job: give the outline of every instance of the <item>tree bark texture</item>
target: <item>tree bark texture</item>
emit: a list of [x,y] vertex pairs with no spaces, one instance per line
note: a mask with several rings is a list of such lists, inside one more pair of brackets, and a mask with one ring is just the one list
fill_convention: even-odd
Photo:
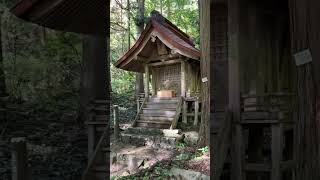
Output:
[[209,145],[210,143],[210,107],[210,96],[209,91],[210,83],[210,0],[201,0],[200,3],[200,35],[201,41],[200,39],[201,55],[201,66],[200,64],[201,70],[201,77],[205,79],[206,78],[209,80],[205,82],[202,82],[201,88],[202,94],[202,100],[201,121],[199,133],[199,137],[200,137],[198,146],[199,144],[200,148],[202,146]]
[[[138,38],[144,29],[144,20],[145,4],[145,0],[137,0],[138,6],[138,15],[136,19],[137,34],[137,38]],[[139,95],[139,93],[144,93],[144,88],[143,83],[144,85],[143,78],[143,73],[136,73],[136,87],[135,85],[136,91],[136,95]]]
[[296,118],[295,141],[295,146],[296,172],[296,179],[301,179],[316,180],[320,179],[320,118],[320,94],[319,90],[320,80],[320,48],[319,44],[320,36],[320,26],[319,22],[320,16],[320,2],[317,0],[289,0],[291,31],[292,53],[296,53],[306,49],[310,49],[313,61],[310,63],[302,65],[297,67],[297,107]]

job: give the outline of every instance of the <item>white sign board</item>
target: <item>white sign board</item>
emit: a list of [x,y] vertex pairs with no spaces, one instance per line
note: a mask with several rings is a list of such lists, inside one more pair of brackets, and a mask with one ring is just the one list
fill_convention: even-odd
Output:
[[201,79],[203,80],[202,81],[203,83],[208,81],[208,79],[209,78],[205,77]]
[[311,53],[309,49],[305,49],[307,50],[304,50],[295,54],[294,53],[295,62],[297,66],[303,65],[307,63],[312,62],[312,57]]

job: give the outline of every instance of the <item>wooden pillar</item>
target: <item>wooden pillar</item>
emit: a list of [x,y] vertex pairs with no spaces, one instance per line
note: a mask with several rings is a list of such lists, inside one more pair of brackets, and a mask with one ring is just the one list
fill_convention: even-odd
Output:
[[181,95],[182,97],[186,97],[186,64],[184,60],[182,60],[181,63]]
[[11,141],[13,149],[12,150],[12,180],[24,180],[29,179],[27,170],[28,170],[27,161],[27,152],[26,139],[22,137],[18,138],[12,138]]
[[119,109],[118,105],[114,105],[113,108],[114,125],[114,135],[115,139],[119,139],[119,128],[118,117],[118,113]]
[[85,35],[83,41],[83,56],[81,72],[80,95],[80,115],[83,122],[87,121],[89,117],[88,116],[89,112],[87,107],[92,100],[100,99],[103,100],[110,100],[110,74],[106,72],[108,72],[109,66],[107,50],[108,48],[108,40],[105,36],[97,35]]
[[183,123],[187,124],[187,102],[185,98],[183,98],[183,102],[182,113],[182,119]]
[[96,139],[95,126],[96,125],[90,124],[88,126],[88,162],[89,162],[91,158],[95,148]]
[[199,107],[199,101],[198,96],[195,101],[195,108],[194,121],[194,125],[195,127],[198,123],[198,119]]
[[228,9],[229,15],[228,20],[228,34],[229,38],[228,47],[228,68],[229,98],[229,108],[232,114],[232,122],[236,124],[235,126],[235,131],[233,131],[232,139],[233,143],[232,151],[232,167],[231,171],[232,175],[231,179],[243,180],[245,179],[242,166],[243,151],[243,147],[242,128],[240,123],[240,78],[239,80],[240,74],[239,70],[240,56],[240,45],[239,41],[240,37],[240,14],[241,16],[240,10],[241,0],[228,0]]
[[144,84],[145,98],[148,98],[149,96],[149,80],[150,76],[149,71],[149,67],[146,63],[144,66],[145,70],[145,79]]
[[272,132],[271,153],[272,166],[271,173],[271,180],[280,180],[281,178],[281,172],[280,165],[282,158],[282,138],[281,125],[279,124],[274,124],[270,127],[272,128]]

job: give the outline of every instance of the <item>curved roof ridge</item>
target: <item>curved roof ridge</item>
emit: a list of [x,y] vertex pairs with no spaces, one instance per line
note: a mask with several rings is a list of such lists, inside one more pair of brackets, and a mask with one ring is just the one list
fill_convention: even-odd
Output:
[[180,54],[184,56],[188,57],[192,59],[198,60],[200,56],[200,52],[195,46],[190,37],[167,19],[163,17],[160,13],[156,11],[152,11],[152,12],[146,27],[142,32],[138,39],[132,47],[121,57],[113,64],[117,67],[128,70],[133,70],[129,64],[138,63],[137,65],[141,66],[140,61],[135,60],[138,55],[144,48],[149,40],[150,40],[151,36],[155,36],[159,38],[161,42],[171,49],[175,50]]

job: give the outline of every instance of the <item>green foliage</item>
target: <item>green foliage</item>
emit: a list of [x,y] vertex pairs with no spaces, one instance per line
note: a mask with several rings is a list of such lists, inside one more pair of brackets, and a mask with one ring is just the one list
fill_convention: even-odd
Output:
[[78,96],[80,80],[80,64],[82,51],[81,40],[80,36],[76,34],[59,32],[47,29],[20,21],[7,12],[3,17],[3,36],[2,40],[3,46],[4,67],[6,79],[7,89],[12,99],[28,102],[34,104],[35,109],[39,108],[44,111],[67,110],[76,110],[78,106]]
[[210,147],[206,146],[202,148],[199,148],[198,151],[199,151],[203,154],[204,154],[209,152],[209,148]]
[[176,146],[178,149],[182,149],[186,147],[186,143],[184,142],[178,142]]
[[195,155],[195,159],[201,159],[201,155],[202,157],[203,155],[208,153],[209,152],[209,148],[210,147],[207,146],[197,149],[197,151]]

